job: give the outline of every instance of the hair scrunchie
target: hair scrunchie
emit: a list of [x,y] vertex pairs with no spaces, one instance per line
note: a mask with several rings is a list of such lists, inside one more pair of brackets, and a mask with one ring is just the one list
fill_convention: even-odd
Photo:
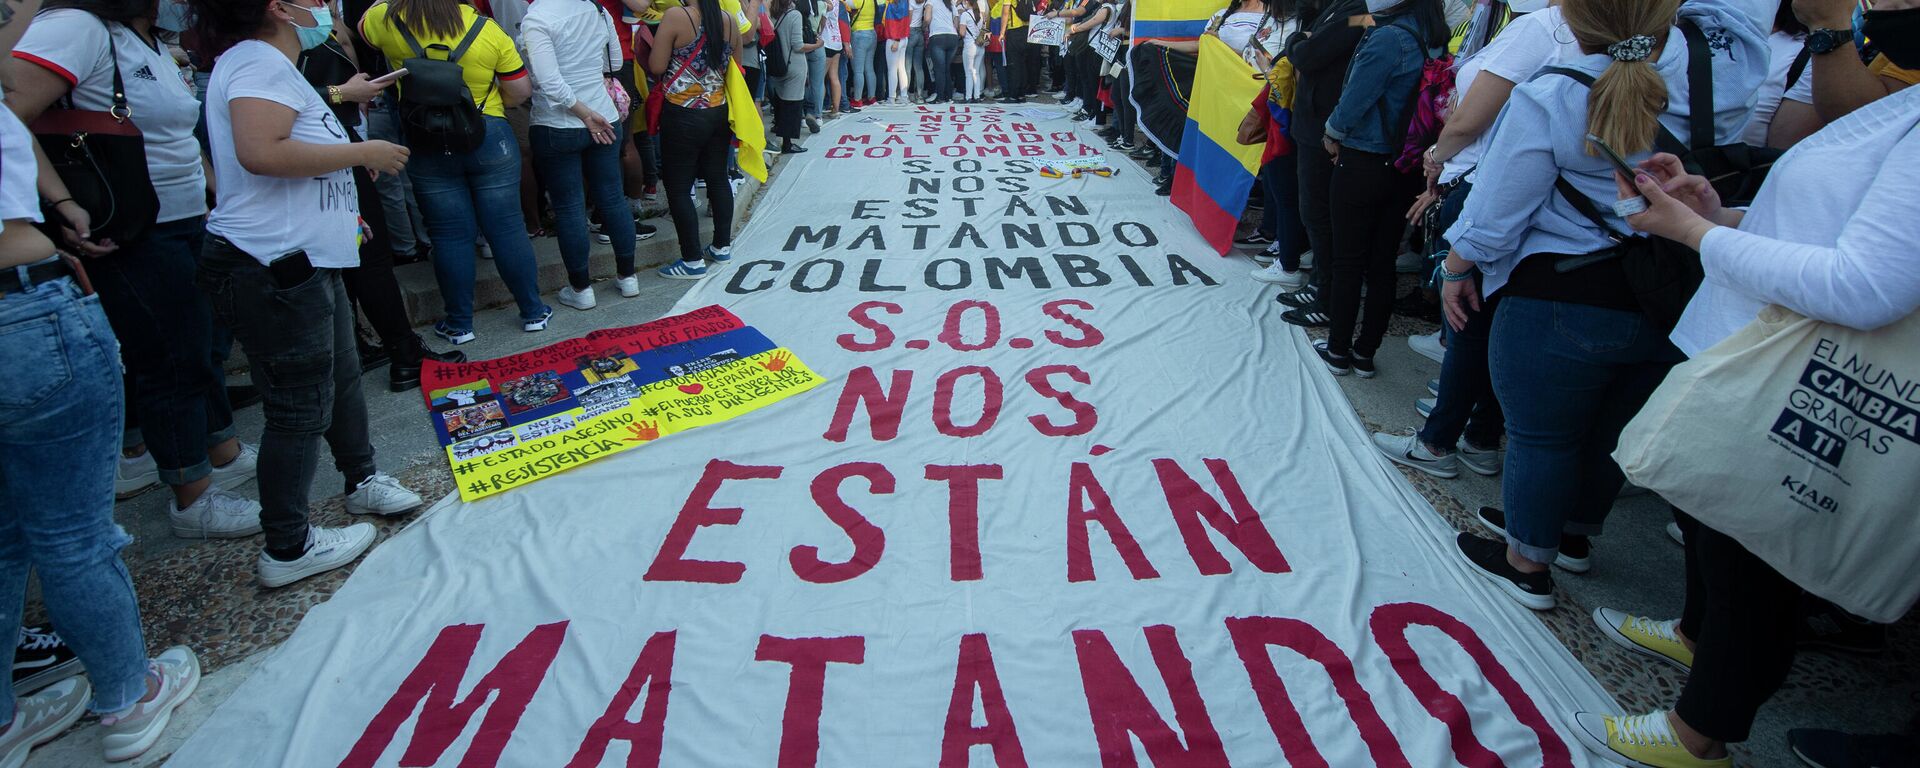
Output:
[[1624,62],[1636,62],[1646,60],[1651,56],[1655,46],[1655,39],[1649,35],[1636,35],[1614,43],[1607,47],[1606,51],[1614,60]]

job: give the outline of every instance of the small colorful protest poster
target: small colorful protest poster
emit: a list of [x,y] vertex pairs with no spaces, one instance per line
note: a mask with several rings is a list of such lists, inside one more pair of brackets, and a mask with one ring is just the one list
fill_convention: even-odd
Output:
[[722,307],[710,306],[636,326],[601,330],[528,352],[488,361],[448,364],[426,361],[422,373],[422,390],[463,500],[471,501],[535,481],[572,467],[641,446],[675,432],[725,421],[820,385],[824,380],[784,349]]

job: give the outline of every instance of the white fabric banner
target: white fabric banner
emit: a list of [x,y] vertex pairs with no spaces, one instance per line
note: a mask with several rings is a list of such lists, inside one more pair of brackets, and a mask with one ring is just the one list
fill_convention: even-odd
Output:
[[379,548],[177,753],[173,764],[198,768],[277,766],[1400,766],[1592,766],[1563,720],[1571,708],[1611,710],[1611,699],[1539,622],[1453,559],[1448,526],[1371,448],[1346,399],[1243,260],[1216,257],[1130,164],[1118,176],[1039,177],[1035,160],[1098,154],[1092,134],[1005,117],[997,108],[883,109],[886,125],[837,120],[783,165],[725,266],[688,293],[676,311],[719,303],[790,348],[829,381],[815,391],[467,505],[451,498]]

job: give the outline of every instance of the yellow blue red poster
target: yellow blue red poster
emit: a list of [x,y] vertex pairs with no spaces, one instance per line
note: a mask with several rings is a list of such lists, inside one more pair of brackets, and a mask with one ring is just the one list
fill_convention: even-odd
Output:
[[457,364],[425,363],[421,385],[462,499],[470,501],[517,487],[584,463],[645,445],[675,432],[724,421],[813,388],[824,381],[787,351],[722,307],[710,306],[640,325],[602,330],[521,354],[486,361]]

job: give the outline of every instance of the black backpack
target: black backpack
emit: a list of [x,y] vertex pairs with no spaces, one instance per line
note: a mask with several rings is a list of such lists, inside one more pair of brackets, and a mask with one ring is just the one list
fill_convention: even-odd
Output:
[[[455,48],[449,49],[441,43],[423,47],[402,21],[394,17],[393,23],[402,38],[415,54],[401,63],[409,72],[403,79],[398,101],[407,146],[414,151],[462,154],[474,151],[483,143],[485,136],[484,116],[466,84],[459,61],[483,30],[489,19],[480,16]],[[446,53],[445,59],[429,58],[426,49],[436,49]],[[487,99],[493,93],[490,84]]]
[[[779,22],[775,20],[773,24],[774,34],[772,42],[763,47],[765,73],[768,78],[782,78],[786,76],[789,70],[789,61],[784,39],[779,32]],[[798,13],[799,11],[790,8],[786,13]],[[783,20],[786,14],[781,14]]]
[[[1690,142],[1682,142],[1662,125],[1654,140],[1657,150],[1677,155],[1690,172],[1707,177],[1727,207],[1751,204],[1771,167],[1785,150],[1740,144],[1715,145],[1711,54],[1705,34],[1688,18],[1678,23],[1690,49],[1688,66]],[[1616,245],[1612,249],[1557,262],[1556,271],[1565,272],[1618,257],[1628,282],[1644,314],[1659,327],[1671,332],[1705,276],[1698,252],[1665,238],[1617,232],[1608,224],[1594,203],[1564,178],[1558,178],[1554,187],[1580,213],[1600,228]],[[1584,72],[1558,67],[1547,67],[1541,73],[1563,75],[1590,87],[1595,80]]]

